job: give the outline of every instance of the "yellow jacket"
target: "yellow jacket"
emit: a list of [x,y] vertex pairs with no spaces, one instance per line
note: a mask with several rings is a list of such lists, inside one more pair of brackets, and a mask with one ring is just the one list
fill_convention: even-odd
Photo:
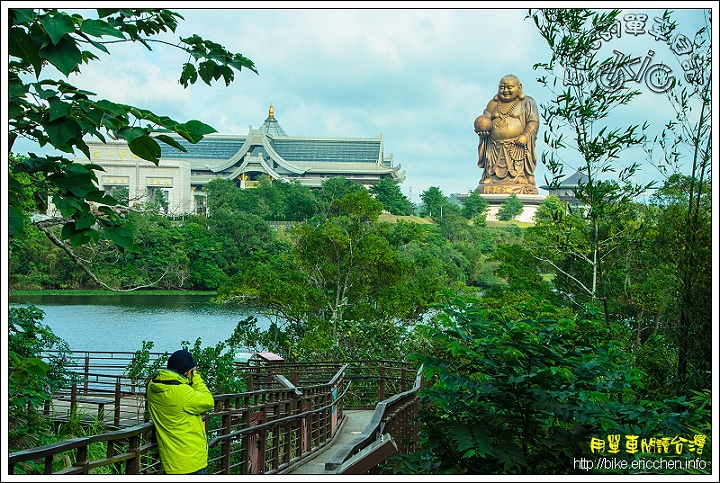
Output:
[[194,374],[191,386],[187,378],[171,370],[162,369],[156,377],[152,379],[147,388],[147,403],[149,412],[155,427],[161,462],[166,474],[185,474],[195,472],[206,467],[208,460],[207,434],[201,414],[213,408],[214,404],[213,396],[207,388],[198,373]]

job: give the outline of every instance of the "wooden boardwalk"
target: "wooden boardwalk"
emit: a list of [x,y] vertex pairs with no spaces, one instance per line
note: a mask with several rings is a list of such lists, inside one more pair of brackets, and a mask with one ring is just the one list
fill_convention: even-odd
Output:
[[[142,392],[132,395],[126,395],[120,398],[120,409],[116,424],[116,406],[113,395],[99,397],[95,396],[91,399],[98,401],[113,400],[102,404],[95,402],[86,402],[79,398],[77,404],[77,416],[87,422],[100,422],[111,427],[127,428],[144,423],[143,415],[145,406],[145,396]],[[59,399],[55,398],[47,409],[45,415],[50,418],[61,421],[69,421],[71,404],[69,399]]]
[[335,474],[325,469],[325,463],[344,445],[354,440],[366,427],[370,422],[374,410],[344,410],[343,413],[345,417],[341,427],[331,443],[320,451],[314,456],[306,460],[300,465],[296,466],[286,474]]

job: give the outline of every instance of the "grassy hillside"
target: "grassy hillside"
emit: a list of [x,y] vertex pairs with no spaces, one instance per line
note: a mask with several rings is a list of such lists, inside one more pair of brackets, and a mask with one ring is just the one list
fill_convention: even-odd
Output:
[[[381,213],[379,217],[379,221],[391,222],[396,222],[400,220],[404,220],[410,222],[414,222],[420,224],[431,224],[436,223],[429,217],[424,218],[417,216],[403,216]],[[505,227],[512,224],[516,225],[521,228],[526,228],[534,224],[530,222],[523,222],[515,220],[511,221],[487,221],[487,227],[499,227],[497,228]]]

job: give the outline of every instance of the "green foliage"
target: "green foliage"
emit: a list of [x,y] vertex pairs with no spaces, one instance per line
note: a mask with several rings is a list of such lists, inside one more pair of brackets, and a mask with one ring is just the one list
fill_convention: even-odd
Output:
[[687,390],[701,390],[710,384],[710,373],[713,350],[711,332],[713,297],[711,201],[710,184],[684,176],[675,175],[671,177],[652,199],[661,210],[656,220],[657,234],[656,243],[650,248],[649,255],[661,266],[668,270],[647,281],[648,290],[665,282],[657,291],[662,294],[673,287],[680,296],[668,297],[660,307],[665,308],[662,329],[667,338],[677,349],[677,381],[680,394],[689,395]]
[[554,300],[553,286],[542,277],[538,266],[539,262],[533,257],[531,252],[519,244],[500,243],[497,247],[490,260],[500,262],[495,271],[495,275],[504,279],[507,283],[502,285],[498,284],[491,288],[488,294],[510,292],[531,294],[549,300]]
[[[237,334],[225,341],[217,343],[215,347],[203,347],[201,339],[197,339],[191,348],[188,341],[181,341],[181,348],[190,351],[197,364],[197,370],[201,374],[206,385],[213,395],[239,393],[246,390],[246,383],[239,378],[234,370],[234,350],[238,339]],[[151,360],[150,352],[154,345],[153,341],[143,341],[141,349],[136,351],[133,359],[126,367],[124,374],[136,384],[146,387],[149,382],[161,369],[165,368],[169,356],[167,352]],[[236,328],[235,333],[239,332],[243,325],[241,321]]]
[[520,215],[524,211],[524,207],[521,201],[517,198],[516,194],[512,193],[507,200],[502,203],[498,211],[497,215],[499,220],[504,221],[509,221],[515,218]]
[[275,188],[284,192],[284,204],[282,214],[282,219],[293,221],[304,221],[313,217],[319,210],[319,203],[311,189],[300,184],[299,181],[287,184],[280,184],[274,183]]
[[[594,47],[598,38],[607,34],[613,29],[620,10],[597,12],[586,9],[540,9],[527,12],[552,51],[550,61],[535,64],[533,68],[542,70],[543,74],[538,80],[555,96],[539,107],[547,124],[544,141],[550,148],[543,153],[542,160],[552,175],[551,187],[556,187],[563,176],[564,163],[562,157],[565,150],[578,150],[582,165],[578,170],[585,176],[574,192],[583,207],[582,217],[588,229],[583,231],[587,236],[588,254],[573,244],[560,248],[576,259],[575,271],[564,270],[551,259],[545,260],[577,284],[570,293],[589,293],[591,299],[603,304],[605,319],[611,319],[613,314],[606,291],[613,284],[606,278],[612,267],[604,268],[605,258],[633,236],[633,225],[624,225],[627,231],[610,235],[611,231],[606,224],[611,223],[631,200],[645,191],[654,187],[655,183],[636,184],[633,179],[640,167],[639,161],[620,160],[621,154],[630,148],[642,145],[646,140],[647,123],[623,128],[608,125],[608,116],[614,110],[631,102],[640,92],[629,88],[624,84],[609,90],[600,79],[610,65],[619,70],[632,62],[629,57],[617,64],[613,58],[599,59],[599,53]],[[546,249],[540,245],[537,250],[542,254]],[[616,173],[617,179],[606,178]],[[565,82],[568,76],[576,81]],[[554,243],[550,251],[561,244]]]
[[162,368],[164,368],[170,355],[166,352],[151,361],[150,358],[150,351],[154,346],[154,342],[150,341],[142,341],[142,349],[135,351],[132,361],[126,367],[124,373],[125,377],[129,378],[133,383],[145,388],[150,381],[157,373]]
[[380,182],[370,187],[369,191],[374,194],[375,198],[383,204],[385,210],[392,214],[407,216],[412,215],[413,211],[413,205],[402,193],[398,184],[390,178],[383,178]]
[[[96,101],[92,92],[81,90],[64,80],[43,77],[48,71],[44,68],[52,64],[65,78],[81,73],[81,64],[100,60],[97,53],[109,54],[108,46],[120,42],[136,42],[150,50],[153,42],[187,51],[191,59],[183,65],[179,81],[185,88],[199,78],[207,84],[222,78],[227,86],[234,79],[233,70],[245,68],[257,73],[253,62],[239,54],[234,54],[213,42],[194,35],[172,44],[153,37],[166,32],[174,32],[182,16],[166,9],[97,9],[98,18],[88,18],[54,9],[9,9],[8,55],[9,123],[9,153],[18,136],[33,140],[39,147],[50,146],[63,153],[73,154],[76,150],[91,158],[85,138],[94,137],[105,142],[105,135],[126,140],[132,153],[155,164],[159,163],[161,142],[185,151],[179,143],[163,132],[173,132],[192,143],[196,143],[215,129],[197,120],[182,123],[147,110],[102,99]],[[29,193],[39,193],[51,199],[63,218],[61,236],[73,247],[98,241],[100,233],[124,249],[135,252],[132,226],[111,208],[118,202],[97,188],[96,170],[103,171],[98,165],[74,163],[63,156],[39,156],[32,154],[13,164],[9,176],[9,232],[14,237],[23,239],[23,227],[28,224],[33,211],[44,212],[42,202],[28,207]]]
[[367,190],[364,186],[358,184],[344,177],[337,176],[323,181],[321,189],[315,192],[314,195],[317,202],[319,213],[324,217],[330,216],[330,210],[334,201],[343,198],[348,194]]
[[423,203],[420,209],[420,216],[424,217],[431,216],[439,219],[441,210],[448,202],[447,198],[438,187],[432,186],[419,195]]
[[471,191],[463,204],[461,215],[468,219],[478,219],[485,220],[489,209],[489,203],[476,189]]
[[[37,410],[45,401],[50,401],[54,391],[67,387],[76,381],[65,367],[72,362],[68,356],[70,351],[65,342],[54,334],[50,328],[41,322],[44,316],[43,311],[32,305],[25,306],[14,306],[9,308],[8,329],[8,410],[9,442],[12,447],[23,448],[35,446],[43,435],[49,431],[48,425],[39,414]],[[50,350],[58,351],[58,355],[44,360],[43,353]]]
[[286,324],[282,326],[273,321],[266,331],[260,331],[256,318],[249,317],[239,323],[232,337],[227,340],[235,346],[251,351],[270,351],[278,354],[289,360],[307,361],[330,360],[388,360],[397,358],[399,354],[405,354],[420,350],[429,343],[415,329],[415,325],[389,321],[344,320],[332,321],[314,320],[310,323],[304,325],[301,335],[293,330],[301,326]]
[[[46,400],[50,399],[53,392],[72,383],[69,373],[65,368],[71,362],[68,356],[70,350],[65,341],[55,335],[50,328],[42,323],[44,312],[32,304],[25,307],[19,306],[9,308],[10,315],[8,321],[9,389],[11,406],[17,409],[37,408]],[[50,350],[58,351],[57,357],[50,358],[48,362],[42,360],[43,353]]]
[[181,348],[187,350],[191,353],[197,364],[197,370],[202,376],[204,382],[213,395],[228,394],[234,394],[244,392],[247,388],[246,382],[242,380],[234,369],[234,352],[231,350],[227,350],[227,341],[223,342],[218,342],[213,348],[212,346],[202,347],[200,338],[199,337],[191,348],[188,341],[182,341]]
[[[688,395],[690,390],[700,390],[709,384],[709,362],[711,357],[710,328],[712,298],[711,294],[710,253],[711,244],[710,203],[712,144],[712,47],[711,10],[706,8],[704,25],[699,25],[692,39],[692,68],[666,92],[677,117],[666,121],[663,132],[646,149],[649,160],[666,176],[667,181],[658,199],[669,201],[660,225],[660,239],[674,257],[668,264],[670,271],[677,276],[680,295],[668,309],[674,317],[669,336],[677,345],[677,374],[679,393]],[[662,20],[668,24],[668,38],[678,38],[673,33],[678,25],[666,10]],[[689,176],[680,176],[682,164],[689,165]]]
[[[424,364],[425,388],[420,395],[423,402],[423,451],[408,457],[412,466],[434,473],[473,474],[573,474],[573,458],[592,455],[590,444],[592,438],[604,439],[610,434],[632,435],[647,438],[660,434],[692,434],[705,430],[709,415],[677,399],[651,402],[637,400],[635,396],[644,374],[631,367],[629,355],[594,312],[576,313],[569,309],[560,308],[534,297],[508,295],[504,299],[490,298],[454,297],[446,304],[434,322],[425,327],[425,337],[435,344],[430,352],[415,358]],[[400,457],[392,467],[392,472],[402,473],[405,457]]]
[[[256,336],[254,322],[249,320],[239,336],[244,343],[259,350],[271,350],[289,359],[301,357],[318,357],[322,354],[378,353],[379,346],[353,343],[344,334],[359,334],[355,327],[369,324],[386,333],[388,353],[405,347],[408,330],[426,314],[431,304],[438,302],[448,286],[463,291],[465,274],[471,270],[468,259],[434,228],[424,228],[414,223],[402,222],[395,224],[376,222],[382,206],[365,188],[354,188],[337,180],[329,185],[326,199],[341,192],[345,194],[327,203],[325,219],[319,215],[307,223],[298,225],[288,232],[289,245],[278,244],[275,251],[258,250],[246,258],[230,281],[219,290],[219,299],[234,301],[269,316],[272,322],[264,336]],[[465,219],[453,214],[447,221],[462,224],[469,239],[475,235]]]

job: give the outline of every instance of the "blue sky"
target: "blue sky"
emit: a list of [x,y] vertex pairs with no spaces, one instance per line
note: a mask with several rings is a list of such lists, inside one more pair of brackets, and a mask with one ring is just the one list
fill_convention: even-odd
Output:
[[[249,126],[259,127],[267,116],[270,103],[275,107],[275,117],[288,135],[330,137],[373,137],[383,132],[385,154],[406,171],[406,180],[400,187],[415,203],[430,186],[438,186],[446,195],[468,192],[476,187],[482,173],[477,166],[477,139],[472,123],[496,92],[498,81],[506,74],[518,75],[526,93],[542,105],[552,94],[535,80],[542,73],[533,69],[533,64],[549,60],[550,51],[531,20],[526,20],[526,9],[476,9],[477,2],[422,3],[418,5],[445,7],[409,9],[406,2],[349,2],[353,8],[328,9],[326,2],[297,3],[233,2],[254,8],[212,8],[213,2],[202,3],[203,9],[175,8],[187,2],[165,5],[186,17],[170,40],[197,33],[253,60],[260,74],[242,71],[228,88],[221,83],[209,87],[201,83],[183,89],[178,83],[181,64],[187,59],[179,50],[160,46],[150,52],[138,45],[113,45],[110,56],[99,54],[101,61],[84,66],[80,76],[72,76],[69,81],[114,101],[137,105],[180,120],[201,119],[223,134],[247,134]],[[673,115],[669,101],[639,84],[642,93],[631,105],[617,110],[613,121],[620,127],[648,120],[656,133]],[[683,70],[666,45],[656,42],[649,34],[625,33],[602,47],[608,57],[614,48],[634,57],[643,57],[653,49],[653,62],[664,62],[681,76]],[[706,20],[701,8],[714,4],[694,2],[695,9],[675,9],[680,31],[691,37]],[[650,9],[643,2],[632,4],[622,12],[648,15],[647,30],[665,8]],[[536,171],[537,186],[543,185],[548,170],[539,162]],[[642,179],[660,179],[656,169],[648,165],[641,174]],[[645,157],[639,148],[625,154],[629,161]],[[580,163],[567,157],[567,177]],[[33,148],[18,141],[14,151],[27,152]],[[547,149],[541,141],[545,126],[541,124],[537,152]],[[285,4],[304,8],[274,8]]]

